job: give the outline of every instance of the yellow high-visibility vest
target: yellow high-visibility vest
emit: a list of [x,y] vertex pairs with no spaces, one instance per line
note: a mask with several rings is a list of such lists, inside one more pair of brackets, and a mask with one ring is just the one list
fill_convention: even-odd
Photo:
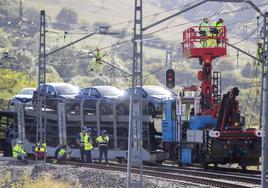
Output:
[[107,136],[99,136],[96,138],[96,142],[99,143],[99,146],[108,146],[109,138],[109,136],[105,135]]
[[63,149],[60,149],[59,153],[58,151],[58,156],[64,156],[66,152],[66,150],[62,148]]
[[40,148],[40,146],[36,146],[35,148],[35,152],[45,152],[46,150],[46,145],[44,142]]
[[17,158],[19,154],[23,154],[26,155],[26,153],[24,149],[20,144],[16,144],[12,149],[12,153],[14,158]]
[[200,24],[199,27],[199,31],[201,31],[205,32],[205,35],[208,35],[209,33],[209,24],[205,22],[204,22]]
[[91,142],[90,141],[90,137],[87,133],[84,138],[84,150],[92,150],[93,148],[93,146]]

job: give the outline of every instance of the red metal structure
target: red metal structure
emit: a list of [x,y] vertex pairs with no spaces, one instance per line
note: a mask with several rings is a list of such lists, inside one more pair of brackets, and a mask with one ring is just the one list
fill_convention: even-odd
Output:
[[[189,58],[198,58],[202,66],[202,70],[198,72],[198,80],[202,81],[201,86],[201,102],[200,100],[201,108],[201,114],[211,114],[214,105],[216,101],[213,96],[212,75],[212,61],[217,58],[223,56],[227,55],[227,51],[226,47],[227,37],[226,27],[223,26],[215,28],[219,31],[218,34],[209,34],[209,31],[206,37],[200,34],[200,26],[194,26],[187,29],[183,32],[183,43],[182,41],[183,56]],[[208,32],[212,27],[203,27],[203,29],[207,29]],[[207,45],[202,45],[205,43]]]
[[[250,129],[244,130],[240,128],[245,125],[244,118],[240,116],[239,103],[236,98],[239,94],[239,89],[235,87],[231,91],[223,95],[223,100],[216,100],[213,94],[213,89],[218,86],[218,82],[213,84],[212,65],[213,60],[219,57],[227,55],[227,50],[226,46],[227,40],[227,34],[226,27],[223,26],[219,27],[204,27],[194,26],[187,29],[183,32],[183,43],[182,41],[183,56],[187,58],[198,58],[202,66],[202,70],[198,72],[198,78],[201,82],[201,97],[200,101],[201,113],[203,115],[211,115],[215,118],[217,118],[217,125],[216,130],[219,131],[221,136],[216,139],[225,139],[229,140],[232,139],[237,140],[242,138],[243,140],[252,139],[256,139],[256,136],[260,138],[260,132],[255,129]],[[211,29],[217,29],[218,34],[211,34]],[[207,31],[207,35],[205,37],[200,31],[201,29]]]

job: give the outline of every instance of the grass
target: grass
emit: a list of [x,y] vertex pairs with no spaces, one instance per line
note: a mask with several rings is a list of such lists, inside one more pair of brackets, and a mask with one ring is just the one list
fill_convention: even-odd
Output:
[[[9,187],[12,188],[72,188],[74,187],[79,188],[82,186],[79,184],[73,185],[69,182],[65,181],[57,180],[52,177],[52,175],[48,174],[43,174],[34,179],[31,178],[29,174],[29,172],[25,171],[22,175],[22,176],[18,178],[19,180],[12,183]],[[11,182],[14,181],[13,179],[10,171],[6,171],[2,176],[0,180],[0,187],[5,186]]]
[[8,171],[4,173],[0,179],[0,187],[1,187],[5,184],[9,182],[11,179],[12,178],[11,173],[12,172]]
[[71,188],[73,187],[70,183],[57,180],[53,179],[51,175],[43,175],[34,180],[32,180],[28,177],[25,179],[22,187],[25,188]]

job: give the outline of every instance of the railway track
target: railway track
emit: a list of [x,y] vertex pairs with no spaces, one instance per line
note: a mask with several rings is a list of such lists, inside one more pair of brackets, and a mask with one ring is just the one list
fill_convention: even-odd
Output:
[[[151,176],[159,178],[162,178],[175,181],[180,181],[186,184],[194,184],[205,185],[214,187],[227,188],[241,188],[258,187],[260,184],[260,178],[245,175],[233,174],[229,174],[217,172],[206,172],[201,170],[193,169],[195,170],[183,169],[177,169],[168,167],[158,166],[154,167],[150,166],[143,166],[143,174],[147,176]],[[126,164],[120,164],[112,163],[108,166],[100,164],[95,163],[91,164],[75,162],[66,162],[65,165],[73,165],[78,167],[83,166],[83,167],[100,169],[118,171],[122,172],[126,172],[127,168]],[[139,169],[134,167],[132,172],[139,174]]]

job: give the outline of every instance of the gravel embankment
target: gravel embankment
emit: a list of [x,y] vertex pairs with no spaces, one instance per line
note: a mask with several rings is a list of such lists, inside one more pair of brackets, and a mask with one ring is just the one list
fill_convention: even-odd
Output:
[[[109,170],[102,170],[90,168],[72,166],[68,165],[62,165],[46,164],[46,168],[45,170],[40,166],[36,167],[35,163],[31,163],[27,165],[23,165],[11,158],[6,158],[0,157],[0,180],[2,175],[7,172],[11,172],[12,178],[4,187],[10,187],[11,184],[18,182],[21,177],[26,173],[33,179],[44,174],[50,174],[55,179],[71,183],[75,188],[77,185],[81,185],[81,187],[97,188],[101,187],[106,188],[113,188],[126,187],[126,173],[113,171]],[[190,183],[184,182],[175,181],[152,177],[144,176],[144,184],[146,188],[178,188],[176,187],[182,188],[201,187]]]

